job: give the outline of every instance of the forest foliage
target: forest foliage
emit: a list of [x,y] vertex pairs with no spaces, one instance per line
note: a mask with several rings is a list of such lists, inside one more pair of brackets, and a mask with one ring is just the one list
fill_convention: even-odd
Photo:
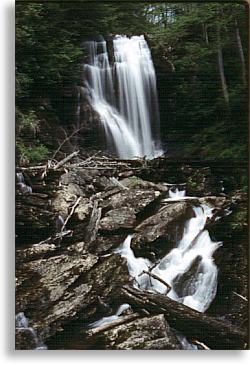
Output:
[[36,132],[44,121],[42,107],[37,100],[48,97],[58,85],[76,84],[81,76],[80,67],[86,56],[81,44],[87,36],[100,34],[105,38],[121,33],[130,36],[144,34],[150,41],[152,50],[171,65],[171,84],[168,91],[169,131],[173,134],[186,134],[186,154],[196,153],[203,159],[230,159],[245,163],[247,159],[248,129],[248,2],[95,2],[83,1],[71,2],[29,1],[16,3],[16,131],[17,149],[29,161],[46,158],[50,152],[48,147],[41,144]]

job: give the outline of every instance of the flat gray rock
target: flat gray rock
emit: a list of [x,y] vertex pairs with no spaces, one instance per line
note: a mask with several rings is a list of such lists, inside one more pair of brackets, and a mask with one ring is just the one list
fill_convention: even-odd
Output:
[[159,349],[174,349],[176,350],[181,349],[181,344],[175,335],[174,335],[164,317],[165,316],[161,314],[154,316],[136,319],[136,320],[117,326],[103,333],[101,337],[104,338],[106,344],[105,349],[128,350]]
[[111,231],[114,230],[121,228],[131,228],[135,225],[136,219],[135,210],[134,208],[124,207],[125,208],[114,209],[110,211],[108,211],[106,215],[100,222],[100,229],[105,230]]
[[148,190],[135,189],[129,190],[131,189],[127,190],[124,190],[108,198],[104,201],[103,207],[105,208],[114,209],[118,209],[124,207],[128,207],[133,208],[137,211],[141,211],[142,210],[148,205],[159,197],[162,194],[158,191]]

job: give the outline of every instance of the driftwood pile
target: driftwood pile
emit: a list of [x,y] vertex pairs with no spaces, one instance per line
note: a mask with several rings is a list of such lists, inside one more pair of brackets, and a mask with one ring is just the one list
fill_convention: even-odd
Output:
[[[28,187],[31,191],[26,189],[23,193],[18,180],[16,186],[16,221],[17,243],[21,240],[21,243],[38,243],[40,238],[44,239],[52,234],[54,237],[58,233],[58,212],[66,222],[61,229],[65,228],[68,221],[75,212],[84,218],[92,211],[92,215],[91,224],[88,228],[89,232],[88,240],[93,241],[95,236],[95,230],[93,226],[95,223],[95,215],[100,216],[101,211],[100,206],[104,200],[124,190],[128,190],[125,199],[129,200],[133,198],[133,194],[127,186],[120,183],[114,176],[119,178],[133,175],[148,168],[146,160],[142,159],[126,161],[105,157],[101,157],[94,155],[75,163],[70,163],[70,160],[75,159],[80,151],[76,151],[58,163],[51,161],[44,165],[24,167],[17,167],[16,172],[23,175],[25,180],[24,189]],[[53,206],[55,198],[58,203],[58,191],[61,185],[63,187],[67,186],[67,191],[62,191],[61,195],[66,194],[70,204],[66,204],[65,209]],[[89,209],[85,212],[78,207],[81,205],[86,207],[90,197],[92,197]],[[153,189],[154,184],[149,182],[141,188]],[[141,196],[137,190],[137,205],[140,204]],[[147,200],[153,201],[154,193],[151,192]],[[159,189],[167,192],[169,188],[165,188],[159,185]],[[110,203],[118,207],[119,203]],[[131,180],[130,186],[136,181]],[[93,210],[92,201],[95,205]],[[93,236],[91,239],[90,235],[90,231]],[[136,182],[137,189],[139,182]]]

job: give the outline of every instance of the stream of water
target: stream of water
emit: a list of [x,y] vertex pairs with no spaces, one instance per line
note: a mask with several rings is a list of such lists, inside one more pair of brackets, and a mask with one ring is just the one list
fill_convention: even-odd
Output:
[[[212,218],[212,210],[202,203],[199,207],[193,207],[195,216],[188,221],[185,226],[182,238],[176,247],[171,250],[168,254],[159,261],[158,265],[153,268],[151,272],[161,278],[171,286],[171,290],[168,294],[169,297],[198,311],[203,312],[209,307],[216,294],[217,284],[217,273],[218,271],[213,259],[213,253],[222,244],[219,242],[213,242],[210,237],[208,232],[205,228],[207,218]],[[150,277],[146,274],[141,275],[143,270],[148,271],[154,264],[148,260],[141,257],[136,258],[130,246],[132,235],[129,235],[121,246],[117,251],[122,257],[126,258],[130,276],[135,278],[139,285],[150,291],[155,290],[161,293],[167,293],[167,287],[157,280]],[[178,197],[174,197],[172,192],[172,197],[177,201]],[[178,198],[182,200],[182,195]]]
[[25,331],[29,332],[30,336],[33,340],[36,346],[34,349],[35,350],[47,350],[47,347],[43,342],[39,341],[39,340],[36,333],[33,328],[33,327],[30,326],[29,321],[25,316],[23,312],[19,312],[15,317],[15,326],[17,330],[27,330]]
[[[124,242],[115,251],[127,260],[127,265],[131,278],[135,278],[134,285],[147,289],[149,291],[157,291],[168,295],[170,298],[198,311],[203,312],[208,308],[216,295],[217,287],[217,278],[218,270],[213,259],[213,254],[222,243],[212,241],[207,230],[205,229],[207,218],[212,218],[212,210],[204,204],[200,204],[200,206],[193,206],[194,217],[187,221],[181,240],[167,255],[160,260],[156,266],[148,259],[141,257],[135,257],[134,253],[130,246],[133,235],[128,235]],[[185,199],[185,191],[174,190],[170,190],[169,197],[164,201],[176,201]],[[99,321],[92,324],[93,328],[113,321],[118,318],[122,312],[120,307],[115,315],[103,318]],[[152,268],[151,273],[156,275],[170,285],[171,290],[167,293],[167,287],[159,281],[141,272],[150,270]],[[195,345],[189,344],[186,339],[182,334],[178,334],[179,339],[185,349],[198,349]]]

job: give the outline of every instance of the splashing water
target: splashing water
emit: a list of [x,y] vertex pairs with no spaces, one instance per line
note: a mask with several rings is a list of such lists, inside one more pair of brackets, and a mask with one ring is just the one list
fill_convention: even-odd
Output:
[[34,341],[36,345],[36,349],[35,347],[34,350],[47,350],[47,346],[45,345],[41,342],[39,340],[36,333],[33,328],[29,325],[29,321],[25,316],[23,312],[19,312],[15,317],[15,325],[16,329],[24,329],[30,332]]
[[[195,217],[190,219],[185,227],[183,236],[178,246],[171,251],[166,257],[162,259],[158,266],[151,272],[168,282],[172,289],[169,293],[169,297],[203,313],[208,308],[215,296],[217,287],[217,268],[214,263],[212,256],[214,251],[219,247],[220,243],[211,241],[208,231],[204,229],[209,212],[207,206],[203,206],[194,208]],[[161,283],[158,282],[155,289],[161,292],[166,290]]]
[[126,309],[130,308],[130,305],[126,303],[125,303],[120,306],[119,307],[115,315],[104,317],[97,321],[90,324],[89,327],[90,328],[95,328],[103,325],[106,324],[113,322],[120,318],[120,314],[121,315],[123,311],[128,310]]
[[127,264],[130,276],[136,279],[137,283],[142,286],[147,288],[149,283],[148,276],[147,274],[140,275],[144,269],[146,272],[151,265],[152,267],[152,263],[150,260],[142,258],[143,257],[136,258],[133,251],[130,247],[131,240],[133,236],[134,235],[128,235],[124,242],[123,243],[119,248],[114,251],[118,253],[127,260]]
[[186,190],[185,192],[185,190],[179,191],[179,190],[177,187],[174,192],[171,188],[169,191],[169,194],[170,198],[176,199],[180,199],[184,197],[185,197]]
[[94,110],[99,114],[101,123],[104,129],[105,134],[110,149],[113,149],[120,158],[132,158],[136,156],[140,156],[155,157],[161,155],[163,151],[157,146],[153,138],[152,132],[151,121],[153,121],[155,127],[159,146],[159,114],[155,72],[149,49],[143,36],[134,36],[129,39],[125,36],[116,36],[113,41],[114,55],[114,61],[112,65],[110,64],[105,41],[99,42],[85,42],[84,44],[89,54],[89,64],[83,64],[85,78],[91,91],[90,102]]
[[20,194],[32,193],[32,189],[31,187],[26,185],[25,182],[24,177],[22,173],[16,173],[17,180],[18,192]]
[[[212,210],[205,205],[203,203],[200,207],[193,207],[195,216],[187,222],[182,238],[177,247],[167,254],[151,272],[159,277],[169,284],[172,288],[168,295],[172,299],[184,304],[198,311],[203,312],[207,309],[216,295],[217,285],[217,268],[213,261],[213,252],[222,244],[219,242],[212,242],[208,232],[205,228],[207,218],[212,218]],[[120,252],[121,256],[126,258],[129,271],[131,276],[135,278],[140,285],[148,290],[156,290],[162,293],[166,293],[166,286],[157,280],[150,278],[145,274],[139,276],[143,270],[147,270],[154,265],[148,259],[136,258],[130,246],[132,236],[128,236],[122,245],[116,252]],[[174,193],[172,193],[172,198],[174,198]]]

